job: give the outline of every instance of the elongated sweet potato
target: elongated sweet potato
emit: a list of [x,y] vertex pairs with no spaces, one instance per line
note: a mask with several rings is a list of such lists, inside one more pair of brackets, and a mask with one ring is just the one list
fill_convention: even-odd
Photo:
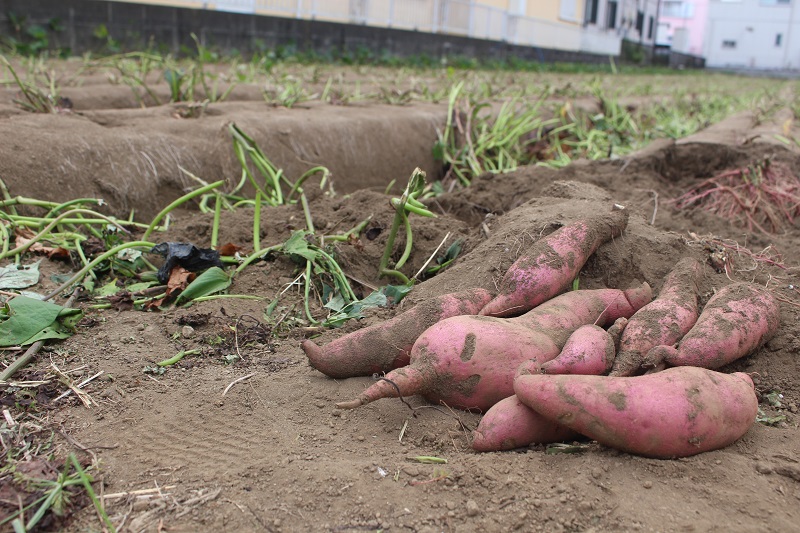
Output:
[[670,346],[656,346],[647,355],[643,367],[655,367],[663,361],[672,366],[694,366],[713,369],[720,367],[755,351],[775,335],[779,326],[780,318],[780,309],[778,301],[771,292],[760,286],[750,283],[736,283],[723,288],[708,301],[696,323],[680,342],[677,348]]
[[507,271],[500,284],[498,295],[480,311],[479,315],[502,317],[522,314],[567,289],[579,273],[584,264],[600,245],[614,237],[619,236],[626,227],[628,220],[628,211],[623,209],[617,209],[609,213],[580,220],[563,227],[536,242],[529,253],[518,258]]
[[440,320],[454,316],[476,314],[492,297],[491,293],[483,289],[471,289],[463,292],[447,294],[421,302],[415,306],[390,320],[361,329],[339,338],[322,347],[309,340],[305,340],[301,345],[312,367],[333,378],[341,378],[371,375],[375,373],[384,372],[407,365],[409,361],[411,348],[421,333]]
[[694,326],[699,314],[697,298],[699,277],[702,273],[703,265],[691,258],[684,258],[679,261],[667,277],[658,297],[652,302],[641,309],[630,319],[620,340],[620,345],[610,375],[615,376],[629,376],[639,373],[643,362],[649,351],[656,346],[674,344]]
[[544,417],[525,405],[515,395],[502,400],[490,408],[482,418],[478,426],[474,432],[472,446],[474,450],[484,452],[509,450],[535,444],[544,444],[574,439],[579,436],[576,432],[570,429]]
[[395,370],[367,389],[356,400],[336,404],[340,408],[355,408],[381,398],[420,394],[433,403],[443,402],[452,407],[485,410],[501,400],[513,394],[513,377],[518,366],[525,360],[532,359],[544,362],[557,356],[570,334],[581,325],[590,323],[609,324],[621,316],[630,316],[652,298],[650,287],[645,283],[642,287],[625,291],[606,289],[570,292],[553,299],[520,317],[509,319],[475,316],[462,316],[445,319],[425,331],[413,346],[410,365]]
[[546,417],[608,446],[634,454],[657,458],[683,457],[725,447],[743,436],[754,422],[758,411],[758,402],[751,378],[745,373],[726,374],[695,367],[676,367],[655,374],[633,377],[583,376],[575,375],[521,375],[515,381],[515,393],[524,404]]

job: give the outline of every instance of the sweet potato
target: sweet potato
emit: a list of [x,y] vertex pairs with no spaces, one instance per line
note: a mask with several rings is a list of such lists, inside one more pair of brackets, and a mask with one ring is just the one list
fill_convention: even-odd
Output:
[[453,316],[475,314],[492,298],[492,294],[483,289],[471,289],[463,292],[447,294],[421,302],[410,309],[387,321],[358,330],[333,341],[322,347],[309,340],[304,341],[301,346],[307,356],[311,366],[330,377],[339,378],[371,375],[375,373],[384,372],[407,365],[409,361],[411,348],[421,333],[437,322]]
[[570,336],[559,355],[553,360],[544,363],[539,367],[542,374],[571,374],[602,375],[609,371],[614,361],[615,353],[615,340],[609,332],[596,325],[584,325],[579,328]]
[[708,301],[696,323],[680,342],[677,348],[667,345],[654,347],[646,356],[644,367],[655,367],[662,361],[673,366],[694,366],[712,369],[718,368],[755,351],[775,335],[779,326],[780,318],[780,309],[778,301],[771,292],[760,286],[750,283],[737,283],[724,287]]
[[536,443],[543,444],[572,440],[579,436],[576,432],[544,417],[525,405],[515,395],[502,400],[490,408],[482,418],[478,426],[474,432],[472,446],[474,450],[484,452],[509,450],[526,446]]
[[639,373],[644,359],[652,348],[659,345],[670,345],[675,343],[693,327],[698,318],[697,285],[704,266],[692,258],[685,258],[680,260],[666,278],[658,297],[652,302],[641,309],[631,318],[620,339],[619,348],[610,375],[615,376],[629,376]]
[[567,289],[579,273],[584,264],[600,245],[612,238],[620,235],[627,225],[628,213],[625,209],[617,209],[609,213],[580,220],[561,228],[536,242],[530,252],[518,258],[507,271],[500,283],[498,295],[480,311],[479,315],[502,317],[522,314]]
[[570,428],[607,446],[638,455],[657,458],[683,457],[725,447],[744,435],[754,422],[758,409],[758,402],[751,378],[745,373],[726,374],[695,367],[676,367],[655,374],[633,377],[583,376],[573,375],[522,375],[515,380],[515,393],[523,403],[547,418]]
[[544,362],[557,356],[569,335],[581,325],[589,323],[608,324],[622,316],[630,316],[652,298],[650,287],[645,283],[642,287],[622,291],[614,289],[575,291],[557,297],[522,316],[510,319],[476,316],[462,316],[445,319],[425,331],[413,346],[410,365],[394,370],[367,389],[355,400],[336,404],[340,408],[352,409],[382,398],[420,394],[433,403],[443,402],[452,407],[485,410],[501,400],[513,394],[513,377],[518,366],[525,360],[532,359]]

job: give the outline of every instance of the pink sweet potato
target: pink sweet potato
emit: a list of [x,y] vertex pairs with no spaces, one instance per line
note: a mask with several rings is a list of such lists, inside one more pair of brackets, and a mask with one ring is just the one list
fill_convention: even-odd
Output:
[[675,343],[692,328],[698,318],[697,287],[699,277],[702,273],[703,265],[691,258],[684,258],[679,261],[667,277],[659,295],[655,300],[638,311],[630,320],[621,337],[619,349],[610,376],[629,376],[639,373],[643,360],[652,348],[659,345],[670,345]]
[[650,287],[646,283],[641,287],[625,291],[606,289],[570,292],[553,299],[522,316],[510,319],[475,316],[462,316],[445,319],[425,331],[413,346],[410,365],[394,370],[367,389],[355,400],[336,404],[340,408],[352,409],[382,398],[421,394],[430,401],[464,409],[486,410],[499,401],[513,394],[513,380],[516,369],[524,360],[533,359],[544,362],[557,356],[569,335],[581,325],[590,323],[607,324],[622,316],[630,316],[652,298]]
[[607,214],[586,218],[563,227],[536,242],[530,252],[518,258],[507,271],[500,284],[498,295],[480,311],[479,315],[503,317],[522,314],[567,289],[579,273],[584,264],[600,245],[614,237],[619,236],[627,225],[628,213],[625,209],[618,209]]
[[483,289],[471,289],[463,292],[447,294],[424,301],[390,320],[361,329],[339,338],[322,347],[307,339],[301,344],[311,366],[330,377],[341,378],[370,375],[391,370],[408,364],[412,346],[421,333],[437,322],[453,316],[476,314],[492,297],[491,293]]
[[726,374],[694,367],[676,367],[654,374],[635,377],[582,376],[574,375],[522,375],[515,380],[515,392],[522,402],[547,418],[570,428],[607,446],[638,455],[657,458],[683,457],[725,447],[743,436],[754,422],[758,409],[758,402],[751,378],[745,373]]
[[539,367],[542,374],[571,374],[602,375],[609,371],[613,363],[615,354],[614,340],[609,332],[596,325],[584,325],[579,328],[570,336],[559,355],[553,360],[544,363]]
[[515,395],[502,400],[490,408],[482,418],[477,428],[473,433],[473,449],[481,452],[509,450],[534,444],[544,444],[572,440],[579,436],[576,432],[542,416],[525,405]]
[[712,369],[718,368],[755,351],[775,335],[779,326],[780,318],[780,309],[778,301],[771,292],[761,286],[750,283],[736,283],[723,288],[708,301],[694,327],[685,335],[676,348],[664,345],[655,347],[647,354],[644,366],[655,367],[662,361],[673,366],[694,366]]

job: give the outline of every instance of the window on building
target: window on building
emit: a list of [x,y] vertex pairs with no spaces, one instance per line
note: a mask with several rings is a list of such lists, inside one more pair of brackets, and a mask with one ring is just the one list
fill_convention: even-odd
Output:
[[727,49],[735,49],[737,44],[735,40],[723,40],[722,43],[722,48]]
[[760,0],[760,4],[762,5],[769,6],[777,6],[775,5],[783,6],[787,6],[791,4],[791,0]]
[[694,11],[694,5],[692,2],[677,0],[666,0],[662,3],[661,10],[661,15],[665,17],[689,19],[693,17]]
[[560,9],[559,14],[560,18],[564,20],[576,22],[577,20],[576,16],[577,12],[577,0],[560,0]]
[[782,44],[782,35],[783,34],[779,33],[777,34],[776,35],[775,42],[775,46],[779,48]]
[[524,16],[526,13],[526,0],[513,0],[511,3],[511,10],[512,14]]
[[636,30],[639,32],[640,36],[643,32],[644,26],[644,12],[642,11],[638,11],[637,13],[636,24]]
[[618,3],[615,1],[610,1],[607,5],[607,28],[612,29],[616,28],[617,9]]
[[654,17],[650,15],[648,23],[648,29],[647,36],[648,40],[653,38],[654,24]]
[[585,22],[588,24],[597,24],[598,14],[598,8],[599,0],[586,0]]

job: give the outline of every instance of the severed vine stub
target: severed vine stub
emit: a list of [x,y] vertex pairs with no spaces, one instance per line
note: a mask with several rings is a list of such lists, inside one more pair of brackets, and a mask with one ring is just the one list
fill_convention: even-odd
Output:
[[757,230],[763,233],[776,233],[781,231],[788,225],[792,225],[800,213],[800,181],[787,165],[766,158],[745,167],[725,171],[700,183],[672,201],[678,209],[700,208],[745,227],[749,231]]

